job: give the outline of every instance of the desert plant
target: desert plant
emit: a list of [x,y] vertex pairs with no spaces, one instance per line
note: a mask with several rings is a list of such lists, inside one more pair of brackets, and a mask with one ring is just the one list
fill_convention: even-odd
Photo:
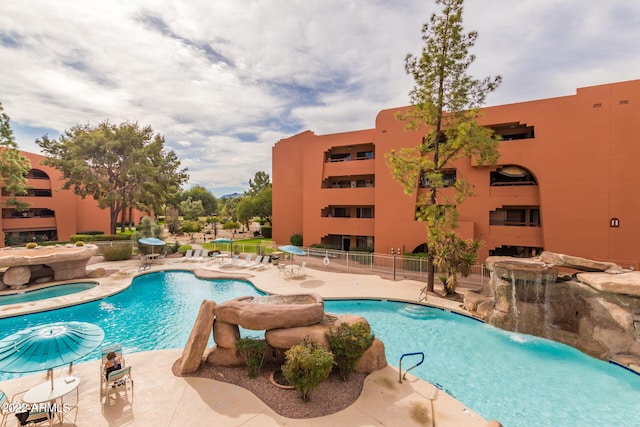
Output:
[[285,352],[285,363],[282,367],[282,371],[288,382],[293,385],[301,398],[306,402],[309,400],[309,394],[311,390],[317,388],[320,383],[328,378],[334,364],[334,355],[323,347],[317,342],[307,336],[300,344],[293,347]]
[[104,248],[102,254],[105,261],[112,261],[127,260],[131,258],[132,254],[132,250],[131,246],[126,246],[123,245],[119,246],[109,246]]
[[356,364],[362,355],[372,344],[375,337],[371,332],[370,326],[364,322],[357,322],[353,324],[342,323],[331,328],[326,334],[330,347],[341,375],[342,381],[347,381]]
[[26,248],[29,249],[33,249],[37,247],[38,246],[36,242],[30,242],[26,244]]
[[248,368],[248,376],[251,378],[256,378],[263,365],[266,351],[268,346],[265,340],[251,337],[240,338],[236,343],[236,348],[244,359]]

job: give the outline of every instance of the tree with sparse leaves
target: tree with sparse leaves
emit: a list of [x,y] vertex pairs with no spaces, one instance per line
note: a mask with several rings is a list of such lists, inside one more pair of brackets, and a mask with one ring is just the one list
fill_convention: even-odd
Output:
[[17,211],[22,211],[27,209],[30,205],[17,199],[16,196],[23,196],[28,194],[27,175],[31,169],[31,165],[28,159],[21,154],[15,141],[10,124],[10,118],[4,111],[2,104],[0,102],[0,178],[2,181],[2,186],[10,196],[5,202],[7,206],[13,206]]
[[405,193],[413,195],[421,182],[427,189],[427,197],[420,197],[417,202],[417,219],[426,222],[429,256],[427,291],[434,291],[434,252],[438,249],[435,245],[441,232],[456,226],[456,205],[472,194],[471,185],[457,174],[455,184],[455,200],[447,200],[440,189],[451,184],[444,177],[445,170],[452,168],[452,163],[463,157],[472,157],[479,165],[494,164],[498,158],[498,140],[490,129],[479,126],[480,106],[484,103],[486,96],[497,88],[501,81],[500,76],[477,81],[466,72],[476,57],[468,52],[475,44],[477,32],[464,33],[462,23],[463,0],[436,0],[435,4],[442,7],[441,15],[433,14],[429,22],[422,27],[422,38],[425,44],[420,56],[408,55],[405,60],[405,71],[414,77],[415,85],[410,94],[411,108],[398,114],[397,118],[406,123],[406,130],[425,132],[422,142],[415,147],[393,150],[384,157],[395,179],[403,185]]
[[180,164],[174,152],[164,150],[164,138],[154,132],[150,126],[142,128],[136,123],[125,122],[118,125],[105,121],[94,127],[88,125],[78,125],[64,132],[58,140],[51,139],[46,135],[35,141],[47,156],[44,164],[54,167],[62,172],[64,180],[63,189],[72,188],[75,194],[81,197],[92,196],[103,209],[109,208],[110,224],[110,233],[115,235],[118,216],[127,209],[133,207],[143,210],[160,211],[168,200],[174,197],[183,183],[187,181],[186,169],[180,169]]

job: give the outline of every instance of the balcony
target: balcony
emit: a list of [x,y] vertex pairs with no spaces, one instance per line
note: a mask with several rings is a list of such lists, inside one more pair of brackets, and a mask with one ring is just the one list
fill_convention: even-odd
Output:
[[504,245],[515,246],[544,247],[543,240],[543,234],[542,227],[524,226],[517,226],[504,225],[491,225],[489,228],[490,242],[487,242],[487,246],[499,246]]
[[3,231],[33,230],[36,229],[56,229],[57,223],[55,217],[51,216],[52,217],[38,217],[16,218],[2,218],[2,227]]
[[358,160],[342,161],[328,162],[324,163],[323,179],[338,176],[371,175],[375,173],[375,160],[371,159],[364,160]]
[[325,206],[334,205],[375,205],[375,189],[371,187],[363,187],[361,188],[327,188],[320,191],[318,203]]
[[515,185],[511,186],[508,185],[504,186],[490,186],[490,196],[493,198],[499,198],[500,200],[495,202],[498,204],[505,205],[536,205],[540,204],[539,189],[538,185]]
[[324,217],[319,219],[319,234],[324,235],[334,234],[339,235],[363,235],[367,236],[374,235],[374,226],[375,220],[372,218],[351,218],[329,217]]

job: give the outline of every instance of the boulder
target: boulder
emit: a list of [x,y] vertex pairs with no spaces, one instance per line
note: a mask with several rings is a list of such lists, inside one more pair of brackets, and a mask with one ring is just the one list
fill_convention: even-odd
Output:
[[216,318],[213,325],[213,337],[215,342],[217,346],[225,348],[235,348],[236,343],[240,338],[240,333],[238,325],[234,324],[231,324],[220,321]]
[[387,363],[384,346],[383,342],[375,338],[370,348],[365,351],[354,368],[354,372],[368,373],[366,374],[382,369],[387,366]]
[[106,274],[106,270],[103,268],[97,268],[93,270],[87,272],[87,277],[90,278],[97,278],[104,277]]
[[246,329],[255,330],[265,330],[313,325],[322,321],[324,314],[324,305],[322,297],[316,294],[303,294],[299,295],[280,295],[253,297],[251,296],[238,298],[224,302],[217,307],[216,315],[218,320],[232,324],[236,324]]
[[217,346],[214,346],[206,357],[206,363],[209,364],[219,366],[228,366],[233,367],[242,366],[246,365],[245,359],[241,355],[237,349],[233,348],[225,348]]
[[519,281],[530,283],[554,283],[557,278],[558,272],[556,268],[550,265],[531,259],[515,259],[511,258],[510,260],[492,260],[487,264],[490,271],[498,277],[506,281],[514,282]]
[[599,291],[620,294],[624,294],[638,297],[640,294],[640,271],[633,271],[619,274],[597,273],[578,273],[576,276],[579,281]]
[[309,336],[325,348],[329,349],[329,343],[326,336],[331,327],[336,326],[342,323],[352,324],[360,322],[368,324],[367,320],[361,316],[346,314],[337,315],[327,314],[320,323],[313,325],[301,327],[272,329],[265,332],[265,338],[268,344],[277,349],[286,350],[300,343],[305,337]]
[[613,272],[623,273],[623,269],[618,265],[614,263],[608,262],[597,261],[569,255],[555,253],[547,251],[543,251],[539,258],[543,263],[552,264],[558,267],[564,267],[587,272],[595,272],[599,271],[603,272],[609,270]]
[[27,266],[14,266],[8,268],[5,272],[3,277],[3,281],[5,284],[13,289],[18,289],[25,288],[29,282],[31,278],[31,269]]
[[213,326],[216,305],[215,301],[203,300],[201,304],[200,309],[193,328],[183,351],[182,357],[178,373],[182,375],[194,372],[198,369],[202,361],[204,352],[210,335],[211,335]]

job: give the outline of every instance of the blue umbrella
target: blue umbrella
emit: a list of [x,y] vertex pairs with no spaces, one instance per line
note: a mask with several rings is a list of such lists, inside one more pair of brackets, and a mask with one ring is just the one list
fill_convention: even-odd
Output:
[[286,245],[284,246],[278,246],[278,250],[279,249],[284,252],[295,255],[307,255],[307,252],[293,245]]
[[[99,327],[91,323],[73,322],[59,322],[31,327],[15,333],[0,340],[0,371],[15,373],[37,372],[43,370],[52,371],[53,368],[69,364],[87,355],[101,344],[104,338],[104,331]],[[49,372],[51,379],[51,385],[53,389],[53,373]]]
[[153,255],[153,246],[163,246],[167,243],[166,242],[160,239],[153,237],[149,237],[145,238],[142,238],[138,240],[138,242],[147,245],[151,246],[151,252]]

